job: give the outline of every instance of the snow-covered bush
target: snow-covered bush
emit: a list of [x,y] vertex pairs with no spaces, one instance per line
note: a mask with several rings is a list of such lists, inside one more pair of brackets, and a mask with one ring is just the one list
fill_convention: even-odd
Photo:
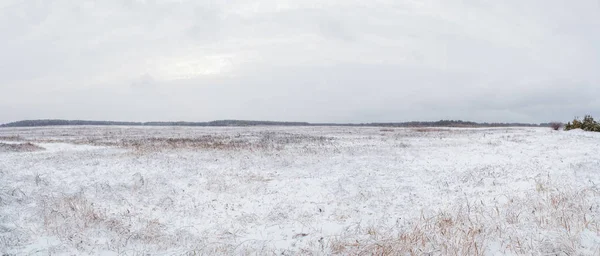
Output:
[[565,125],[565,130],[580,129],[584,130],[585,131],[591,131],[600,132],[600,124],[596,121],[595,121],[591,115],[587,115],[580,122],[580,120],[576,118],[571,122],[573,123],[570,122]]

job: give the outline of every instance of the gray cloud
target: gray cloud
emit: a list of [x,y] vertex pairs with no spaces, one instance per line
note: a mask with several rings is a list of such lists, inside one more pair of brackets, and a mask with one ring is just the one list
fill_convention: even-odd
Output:
[[0,93],[3,97],[0,122],[34,118],[100,119],[129,120],[185,120],[196,121],[228,118],[312,121],[355,122],[455,119],[494,121],[542,122],[567,119],[588,113],[599,115],[600,59],[600,5],[594,0],[567,2],[557,0],[509,1],[361,1],[222,1],[117,0],[101,1],[30,1],[4,0],[0,6]]

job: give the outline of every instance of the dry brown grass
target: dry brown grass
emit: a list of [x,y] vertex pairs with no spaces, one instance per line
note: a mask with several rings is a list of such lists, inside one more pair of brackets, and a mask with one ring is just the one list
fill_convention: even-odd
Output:
[[261,133],[244,136],[216,135],[205,135],[193,137],[171,138],[160,137],[140,138],[100,138],[94,137],[72,140],[52,140],[43,142],[61,142],[86,145],[118,147],[132,149],[138,152],[145,152],[180,149],[193,150],[282,150],[288,147],[302,146],[308,148],[319,148],[326,145],[330,145],[334,139],[330,137],[276,132],[263,132]]
[[29,143],[13,144],[0,143],[0,152],[32,152],[45,150],[45,148],[36,145],[28,142]]
[[19,136],[15,135],[11,135],[7,136],[0,136],[0,141],[19,141],[23,140],[23,138]]
[[451,129],[433,128],[412,128],[411,130],[415,132],[427,133],[430,132],[449,132],[453,131]]
[[121,147],[132,148],[139,150],[164,149],[196,149],[219,150],[233,150],[246,148],[250,146],[247,141],[231,139],[231,138],[212,136],[208,135],[206,136],[191,138],[158,138],[136,139],[125,139],[120,141],[116,145]]
[[79,250],[83,252],[91,245],[95,243],[93,237],[89,236],[98,231],[114,233],[116,238],[111,241],[111,250],[118,251],[122,248],[126,248],[128,244],[135,243],[141,243],[153,245],[155,249],[164,249],[177,244],[177,236],[167,234],[167,227],[161,223],[156,219],[144,219],[129,211],[120,214],[110,213],[105,209],[88,200],[82,193],[72,195],[67,195],[55,198],[49,197],[41,199],[40,203],[43,207],[42,214],[44,229],[51,234],[55,235],[60,238],[62,242],[70,244]]
[[[580,251],[581,233],[585,231],[600,234],[600,214],[597,208],[599,203],[595,200],[600,194],[597,190],[585,189],[577,191],[565,191],[557,189],[548,189],[549,185],[537,186],[536,192],[524,197],[512,198],[503,204],[487,205],[481,201],[468,201],[451,209],[431,215],[424,214],[403,232],[393,234],[388,231],[371,227],[364,228],[356,234],[347,234],[328,240],[326,251],[330,254],[344,255],[486,255],[486,251],[493,247],[503,253],[522,255],[529,254],[554,255],[588,255]],[[600,256],[600,244],[592,254]]]

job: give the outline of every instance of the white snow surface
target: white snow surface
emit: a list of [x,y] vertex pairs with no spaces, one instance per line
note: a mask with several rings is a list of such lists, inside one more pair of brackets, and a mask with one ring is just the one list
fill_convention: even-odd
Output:
[[[0,253],[11,255],[114,255],[274,254],[295,255],[364,254],[370,251],[338,251],[334,245],[343,241],[351,241],[341,244],[379,242],[383,236],[395,237],[412,230],[416,222],[442,214],[477,209],[485,216],[499,216],[480,220],[485,237],[479,237],[478,253],[485,255],[519,255],[524,253],[538,255],[600,255],[599,213],[600,155],[600,133],[553,131],[549,128],[427,128],[319,127],[126,127],[86,126],[82,127],[0,128],[0,143],[30,142],[42,147],[44,151],[0,153]],[[550,215],[538,216],[534,198],[559,192],[581,195],[571,209],[579,209],[570,216],[583,216],[587,222],[580,225],[542,225]],[[260,147],[219,148],[197,147],[136,148],[117,144],[124,140],[148,140],[160,138],[193,139],[217,135],[219,139],[248,141]],[[523,237],[528,243],[517,249],[511,237]],[[511,236],[493,233],[488,224],[503,228]],[[433,245],[430,255],[444,255],[443,250]],[[511,221],[499,213],[515,213],[516,219]]]

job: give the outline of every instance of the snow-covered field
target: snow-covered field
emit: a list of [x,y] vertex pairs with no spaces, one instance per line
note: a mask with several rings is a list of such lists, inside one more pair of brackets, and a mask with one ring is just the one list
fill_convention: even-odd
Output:
[[600,133],[552,131],[548,128],[451,129],[410,129],[335,127],[244,127],[227,128],[156,127],[47,127],[43,128],[0,128],[0,253],[8,255],[282,255],[372,255],[600,255]]

